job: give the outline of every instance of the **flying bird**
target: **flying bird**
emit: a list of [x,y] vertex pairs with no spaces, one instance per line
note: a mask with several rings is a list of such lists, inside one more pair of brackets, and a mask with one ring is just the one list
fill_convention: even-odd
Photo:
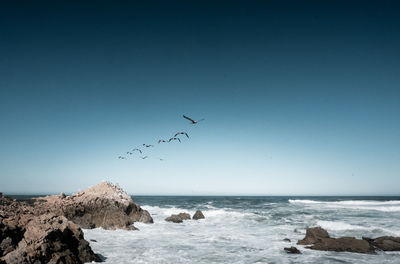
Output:
[[155,147],[153,145],[141,144],[147,148],[150,147]]
[[120,156],[119,155],[118,159],[126,159],[126,157]]
[[160,139],[159,141],[158,139],[158,144],[168,142],[165,140]]
[[179,135],[185,135],[188,139],[189,137],[189,135],[185,132],[178,132],[173,136],[176,137]]
[[140,149],[136,148],[132,150],[132,152],[137,151],[141,154],[142,154],[142,151]]
[[183,116],[183,117],[191,122],[191,124],[196,124],[201,121],[206,120],[204,118],[200,120],[196,121],[184,115]]
[[178,138],[174,137],[172,138],[171,138],[167,141],[169,142],[173,140],[178,140],[181,144],[181,140]]
[[140,158],[145,159],[149,157],[147,156],[145,156]]
[[131,155],[134,153],[128,151],[128,152],[125,153]]

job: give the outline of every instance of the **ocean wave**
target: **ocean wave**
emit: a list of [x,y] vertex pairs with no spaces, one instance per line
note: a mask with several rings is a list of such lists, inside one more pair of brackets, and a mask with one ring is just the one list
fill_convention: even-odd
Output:
[[[227,209],[229,208],[224,208],[218,209],[212,206],[210,206],[210,207],[201,211],[206,215],[204,216],[212,218],[219,217],[233,217],[237,218],[249,216],[254,216],[254,214],[253,213],[245,212],[234,211]],[[186,212],[192,215],[195,213],[195,210],[191,210],[175,207],[165,207],[153,206],[149,206],[145,205],[147,206],[142,206],[142,208],[148,211],[152,215],[170,216],[170,215],[174,214],[178,214],[182,212]]]
[[317,221],[317,225],[325,229],[337,231],[348,230],[362,230],[375,229],[373,228],[360,226],[358,225],[354,225],[343,222],[337,221],[325,221],[319,220],[321,221]]
[[329,208],[355,209],[358,210],[373,210],[385,212],[400,212],[400,201],[393,200],[391,201],[375,201],[359,200],[337,201],[322,201],[310,200],[288,199],[289,203],[294,204],[298,204],[323,206]]

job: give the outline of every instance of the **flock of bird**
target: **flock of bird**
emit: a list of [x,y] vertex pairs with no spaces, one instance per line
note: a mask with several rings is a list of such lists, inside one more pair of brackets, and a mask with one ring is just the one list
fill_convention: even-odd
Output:
[[[147,155],[143,156],[144,149],[154,147],[154,145],[142,143],[140,147],[137,147],[131,150],[126,152],[126,155],[122,156],[118,156],[118,159],[125,160],[129,157],[128,156],[134,155],[135,151],[141,155],[139,157],[142,159],[147,159],[148,157]],[[174,136],[168,139],[158,139],[157,144],[165,143],[169,143],[172,141],[179,141],[177,142],[181,143],[181,138],[178,137],[181,136],[185,136],[189,139],[189,136],[187,132],[181,131],[180,132],[176,132]],[[190,121],[190,124],[194,125],[201,121],[205,119],[201,119],[196,121],[184,115],[182,117]],[[163,161],[163,159],[161,158],[157,158],[161,161]]]

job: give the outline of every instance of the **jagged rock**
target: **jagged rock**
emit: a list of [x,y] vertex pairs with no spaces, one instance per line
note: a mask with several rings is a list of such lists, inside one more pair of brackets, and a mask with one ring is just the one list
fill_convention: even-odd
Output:
[[186,213],[179,213],[178,216],[183,220],[187,220],[191,219],[191,218],[190,214]]
[[319,227],[314,228],[307,228],[306,236],[303,240],[299,240],[297,244],[302,245],[310,245],[308,248],[316,250],[331,251],[335,251],[340,252],[344,251],[348,252],[367,253],[372,253],[374,250],[372,246],[365,240],[357,239],[353,237],[349,237],[331,238],[327,232],[327,231]]
[[291,240],[287,238],[284,238],[283,241],[286,242],[291,242]]
[[27,203],[15,201],[5,198],[0,198],[0,263],[12,264],[27,263],[83,263],[95,261],[100,261],[99,257],[95,255],[90,247],[88,242],[84,239],[82,230],[75,224],[62,216],[57,216],[51,213],[38,216],[34,214],[34,208]]
[[190,214],[186,213],[179,213],[178,215],[174,214],[166,218],[165,221],[167,221],[177,223],[182,223],[184,219],[185,220],[191,219],[190,218]]
[[319,240],[320,239],[329,238],[329,235],[327,231],[319,227],[315,227],[313,228],[307,228],[306,231],[306,235],[304,239],[303,240],[299,240],[297,244],[300,245],[308,245],[313,244]]
[[105,229],[123,229],[136,230],[132,223],[136,222],[153,223],[153,220],[148,211],[144,210],[138,205],[134,203],[129,195],[122,190],[119,186],[107,182],[103,182],[99,184],[65,198],[58,196],[52,196],[40,197],[35,204],[35,209],[39,214],[48,212],[52,212],[58,215],[62,215],[77,224],[83,228],[90,228],[101,227]]
[[192,218],[193,220],[204,219],[205,217],[201,211],[199,210],[197,210],[193,216]]
[[165,221],[177,223],[182,223],[183,221],[178,215],[174,215],[174,214],[170,216],[166,218],[165,217]]
[[300,253],[302,252],[295,247],[293,246],[289,248],[284,248],[285,251],[289,254],[302,254]]
[[383,236],[374,239],[370,239],[362,238],[367,241],[371,244],[371,245],[380,250],[385,251],[400,251],[400,237],[387,236]]

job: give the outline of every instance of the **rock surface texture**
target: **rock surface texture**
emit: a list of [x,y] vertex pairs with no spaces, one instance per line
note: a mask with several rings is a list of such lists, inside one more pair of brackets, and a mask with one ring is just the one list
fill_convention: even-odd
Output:
[[91,249],[88,242],[84,239],[82,230],[75,224],[62,216],[58,216],[52,213],[48,213],[41,215],[37,215],[32,206],[24,202],[20,202],[7,198],[0,198],[0,263],[4,264],[31,263],[82,263],[96,261],[101,261],[97,255]]
[[199,210],[197,210],[193,216],[192,218],[193,220],[204,219],[205,217],[201,211]]
[[186,213],[181,213],[177,214],[174,214],[166,218],[165,221],[177,223],[181,223],[184,221],[182,220],[187,220],[191,219],[190,214]]
[[400,251],[400,237],[394,237],[386,236],[380,237],[373,239],[369,238],[357,239],[353,237],[349,237],[331,238],[326,230],[319,227],[313,228],[307,228],[306,235],[304,239],[298,241],[297,245],[309,245],[307,248],[318,250],[329,251],[345,252],[368,253],[372,253],[376,250],[391,251]]
[[289,248],[284,248],[285,252],[287,252],[289,254],[301,254],[300,250],[297,249],[297,248],[293,246]]
[[99,184],[70,196],[60,195],[49,196],[37,198],[34,205],[37,212],[44,213],[52,212],[57,215],[61,215],[72,221],[81,227],[89,229],[99,227],[106,229],[123,229],[132,230],[136,229],[133,225],[134,222],[154,223],[148,211],[144,210],[138,205],[133,202],[130,196],[126,193],[117,185],[106,182],[102,182]]

